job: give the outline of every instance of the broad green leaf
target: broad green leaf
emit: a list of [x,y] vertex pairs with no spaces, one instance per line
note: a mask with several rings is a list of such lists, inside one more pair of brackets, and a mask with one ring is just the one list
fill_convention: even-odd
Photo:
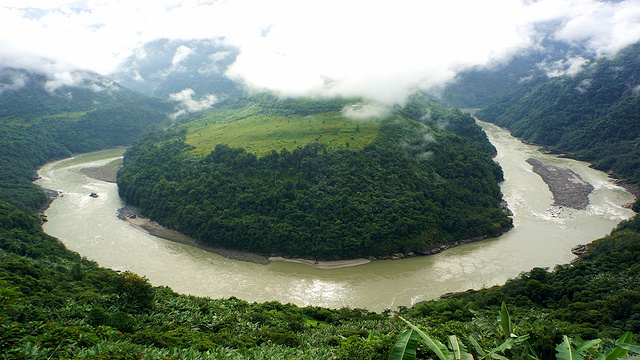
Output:
[[389,360],[412,360],[416,359],[416,349],[418,345],[420,338],[417,332],[411,329],[408,329],[403,332],[398,340],[393,347],[389,356]]
[[616,342],[616,345],[627,351],[630,351],[635,353],[640,354],[640,346],[631,344],[623,343]]
[[495,327],[486,317],[482,316],[479,312],[472,310],[470,310],[474,315],[473,323],[477,326],[482,334],[482,335],[487,336],[495,335],[496,331]]
[[503,334],[505,338],[506,338],[510,337],[513,331],[512,330],[512,326],[510,317],[507,308],[506,303],[503,302],[502,305],[500,315],[500,322],[502,329]]
[[633,334],[630,332],[626,332],[616,341],[616,346],[617,344],[620,349],[619,354],[618,352],[617,357],[623,357],[627,356],[628,352],[627,348],[620,347],[620,344],[632,345],[632,340]]
[[417,327],[403,318],[399,317],[406,323],[407,323],[410,328],[417,332],[422,339],[425,344],[430,349],[442,360],[453,360],[453,358],[446,346],[437,340],[431,338]]
[[621,347],[620,345],[629,345],[632,341],[632,332],[625,332],[616,342],[616,347],[599,358],[598,360],[602,359],[607,360],[615,360],[620,357],[624,357],[628,354],[628,350]]
[[511,360],[506,357],[502,355],[494,353],[495,354],[491,354],[491,356],[493,359],[502,360]]
[[601,341],[600,339],[595,339],[588,341],[583,341],[580,339],[578,339],[579,346],[575,348],[578,353],[581,353],[585,351],[586,351],[593,357],[597,356],[597,354],[594,349],[594,346],[598,345]]
[[515,340],[512,338],[507,338],[502,344],[491,350],[491,353],[495,353],[498,352],[502,353],[505,350],[513,348],[514,342]]
[[469,340],[474,347],[480,358],[481,359],[485,358],[486,356],[486,352],[481,348],[476,339],[473,335],[469,335]]
[[568,336],[564,335],[563,337],[563,341],[556,346],[557,355],[556,353],[556,359],[561,360],[572,360],[583,359],[576,351],[572,346]]
[[599,357],[598,360],[616,360],[622,349],[623,348],[617,347],[604,354]]
[[[599,355],[592,346],[588,348],[586,348],[586,350],[593,358],[597,358]],[[587,343],[581,337],[576,335],[576,339],[580,345],[581,346],[583,345],[581,344]],[[599,339],[589,340],[591,341],[598,341],[598,343],[602,341]]]
[[463,343],[454,335],[449,336],[449,348],[453,351],[454,359],[459,360],[473,360],[473,356],[467,352],[467,350]]

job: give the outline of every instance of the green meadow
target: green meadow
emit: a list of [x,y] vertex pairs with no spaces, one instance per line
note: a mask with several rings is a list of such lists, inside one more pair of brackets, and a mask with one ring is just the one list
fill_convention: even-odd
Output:
[[311,115],[281,115],[257,114],[249,109],[244,109],[250,113],[243,117],[234,112],[235,117],[227,118],[228,112],[223,111],[217,114],[189,123],[186,137],[187,143],[196,147],[193,153],[206,155],[212,151],[217,144],[226,144],[232,148],[241,147],[254,154],[261,155],[273,150],[280,151],[284,148],[291,150],[316,141],[326,146],[328,150],[351,149],[355,150],[364,147],[377,137],[380,120],[362,121],[355,121],[345,118],[342,113],[335,111]]
[[24,117],[26,118],[9,116],[4,118],[0,117],[0,123],[8,125],[23,125],[27,126],[36,123],[48,120],[53,120],[58,119],[78,121],[88,112],[86,111],[82,111],[78,112],[67,112],[45,115],[37,117]]

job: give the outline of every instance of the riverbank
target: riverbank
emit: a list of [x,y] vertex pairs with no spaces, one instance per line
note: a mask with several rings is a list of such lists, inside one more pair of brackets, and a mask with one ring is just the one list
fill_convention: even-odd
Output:
[[554,164],[550,162],[530,158],[525,161],[531,165],[534,172],[541,176],[542,180],[548,185],[549,189],[553,195],[554,201],[553,205],[573,208],[579,210],[585,210],[589,202],[589,194],[595,189],[592,185],[586,182],[577,174],[573,171],[565,167]]
[[367,264],[373,260],[363,258],[344,260],[328,261],[314,260],[299,258],[270,257],[267,259],[270,261],[275,261],[297,263],[306,265],[314,267],[320,269],[335,269],[355,266]]
[[368,259],[357,259],[330,261],[318,261],[307,259],[298,258],[268,257],[260,254],[237,250],[221,248],[208,245],[174,230],[169,229],[152,220],[141,216],[135,207],[129,205],[122,208],[118,209],[117,217],[122,220],[126,221],[130,226],[154,236],[167,240],[199,248],[211,252],[215,253],[229,259],[250,262],[263,265],[268,265],[271,261],[290,262],[307,265],[315,268],[328,270],[363,265],[372,261]]
[[117,210],[117,217],[138,230],[143,231],[151,235],[167,240],[198,248],[210,252],[215,253],[229,259],[250,262],[258,264],[265,265],[270,262],[268,258],[259,254],[237,250],[221,248],[208,245],[177,231],[169,229],[152,220],[141,216],[135,207],[128,205]]

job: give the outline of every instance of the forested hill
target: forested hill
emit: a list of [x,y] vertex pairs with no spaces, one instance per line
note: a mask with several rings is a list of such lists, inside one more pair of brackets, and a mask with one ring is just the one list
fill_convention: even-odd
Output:
[[0,159],[0,198],[28,212],[33,212],[41,206],[46,196],[31,183],[36,168],[45,162],[69,156],[73,153],[85,152],[130,144],[152,124],[158,124],[168,119],[167,114],[174,109],[173,104],[163,100],[150,98],[121,87],[109,80],[94,74],[76,73],[77,78],[88,77],[73,86],[57,84],[43,75],[16,69],[2,69],[0,75]]
[[[297,124],[295,131],[306,133],[305,127],[321,127],[317,136],[308,142],[286,142],[295,146],[256,154],[240,147],[220,144],[207,154],[199,156],[183,138],[161,141],[144,140],[127,150],[118,178],[119,195],[127,202],[139,207],[143,214],[165,225],[213,245],[263,253],[331,259],[350,258],[414,252],[425,253],[443,244],[486,235],[497,235],[511,226],[511,221],[500,208],[501,194],[498,183],[502,178],[502,169],[490,158],[495,151],[484,134],[469,115],[437,106],[425,96],[416,96],[403,108],[390,109],[384,119],[348,122],[339,110],[363,106],[359,102],[337,106],[336,100],[291,100],[275,101],[269,97],[256,98],[237,104],[240,116],[221,104],[223,116],[210,115],[205,121],[223,118],[231,121],[208,125],[214,128],[232,125],[240,121],[263,124],[252,128],[255,133],[245,133],[247,146],[255,139],[292,136],[293,131],[279,132],[289,124]],[[367,145],[358,141],[366,130],[377,135]],[[186,138],[195,141],[190,132],[195,130],[204,137],[216,132],[189,128]],[[333,145],[346,134],[345,146]],[[281,125],[269,129],[270,121]]]
[[500,101],[478,112],[477,116],[482,120],[492,122],[510,129],[513,135],[536,143],[550,146],[581,160],[592,162],[595,168],[605,171],[609,171],[636,184],[640,184],[640,44],[636,44],[619,53],[615,58],[604,59],[589,65],[581,72],[575,75],[538,80],[527,85]]

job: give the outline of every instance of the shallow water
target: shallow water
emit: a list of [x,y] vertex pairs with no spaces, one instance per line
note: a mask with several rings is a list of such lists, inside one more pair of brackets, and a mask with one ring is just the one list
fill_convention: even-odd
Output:
[[[145,276],[155,285],[166,285],[181,293],[217,298],[234,296],[245,300],[261,302],[273,300],[305,306],[310,305],[338,308],[346,306],[380,311],[435,298],[444,293],[486,287],[501,283],[535,267],[552,267],[570,262],[574,257],[569,251],[574,245],[587,243],[608,234],[619,221],[630,217],[634,214],[621,206],[634,200],[632,195],[612,183],[604,173],[589,168],[587,163],[540,154],[536,147],[524,144],[492,124],[480,123],[499,152],[496,159],[503,168],[506,181],[501,185],[505,198],[514,214],[514,229],[500,237],[457,247],[436,255],[393,261],[376,261],[366,265],[340,269],[322,270],[294,263],[272,262],[267,266],[232,260],[195,248],[171,242],[148,235],[117,219],[116,210],[124,205],[118,196],[116,185],[88,178],[79,172],[80,168],[105,164],[122,155],[123,148],[86,154],[44,165],[39,173],[42,178],[37,183],[44,187],[61,191],[63,196],[57,199],[46,212],[49,221],[43,225],[45,232],[57,237],[70,249],[108,268],[132,271]],[[586,211],[550,207],[554,200],[547,186],[525,161],[529,156],[568,167],[594,186]],[[90,192],[98,193],[99,198],[90,198]]]

